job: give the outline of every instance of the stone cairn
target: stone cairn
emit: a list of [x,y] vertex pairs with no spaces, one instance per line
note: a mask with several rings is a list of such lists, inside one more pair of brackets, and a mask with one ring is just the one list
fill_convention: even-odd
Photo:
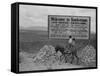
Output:
[[[34,58],[33,60],[34,62],[37,66],[40,65],[46,66],[48,69],[52,69],[52,66],[57,65],[63,65],[65,63],[70,63],[71,58],[72,56],[71,55],[67,55],[67,53],[65,57],[64,56],[60,51],[56,52],[55,49],[56,48],[51,45],[46,45],[44,46],[43,46]],[[79,65],[90,66],[95,66],[96,58],[96,51],[94,47],[90,45],[88,45],[79,51],[77,53],[79,60]],[[67,48],[66,50],[68,50]]]
[[41,51],[39,51],[34,59],[34,63],[36,63],[38,65],[43,65],[47,67],[49,68],[47,69],[52,69],[50,68],[54,65],[57,65],[61,63],[60,60],[60,56],[62,55],[61,52],[58,51],[57,54],[54,47],[50,45],[44,45],[46,46],[42,46],[44,47],[39,50]]
[[96,51],[94,47],[90,45],[87,45],[87,46],[78,52],[78,54],[77,54],[80,60],[79,64],[80,62],[80,65],[91,66],[95,66],[96,62]]

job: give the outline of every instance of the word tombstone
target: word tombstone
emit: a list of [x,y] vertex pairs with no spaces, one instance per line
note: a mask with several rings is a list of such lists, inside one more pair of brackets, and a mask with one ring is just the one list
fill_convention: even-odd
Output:
[[48,18],[49,16],[48,20],[49,18],[48,22],[49,20],[49,38],[55,38],[64,39],[68,39],[70,35],[71,36],[72,36],[77,39],[89,39],[89,33],[90,29],[89,31],[90,21],[90,17],[80,16],[68,16],[54,15],[49,15]]

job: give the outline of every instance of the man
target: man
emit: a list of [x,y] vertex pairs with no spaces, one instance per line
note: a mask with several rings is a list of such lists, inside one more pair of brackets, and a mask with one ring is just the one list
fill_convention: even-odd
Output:
[[72,44],[72,40],[73,42],[72,36],[69,36],[68,44],[71,46]]
[[70,51],[71,56],[72,54],[71,61],[72,64],[75,56],[77,59],[77,65],[78,63],[79,58],[77,56],[77,50],[75,44],[76,46],[75,40],[76,39],[71,37],[73,36],[69,36],[69,40],[68,41],[69,47],[68,47]]
[[70,47],[75,45],[75,38],[72,38],[72,36],[69,36],[68,45],[69,43]]

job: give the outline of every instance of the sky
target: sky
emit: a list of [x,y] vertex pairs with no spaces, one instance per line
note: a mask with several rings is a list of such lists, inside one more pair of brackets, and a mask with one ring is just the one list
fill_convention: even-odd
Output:
[[61,15],[76,16],[90,16],[91,18],[91,25],[90,23],[91,27],[91,32],[95,33],[96,29],[96,23],[95,18],[96,20],[95,15],[96,17],[95,9],[91,9],[79,8],[62,7],[58,7],[44,6],[29,5],[20,5],[19,14],[19,21],[20,29],[28,29],[33,28],[37,29],[37,27],[39,27],[43,29],[43,30],[47,30],[48,24],[48,15]]

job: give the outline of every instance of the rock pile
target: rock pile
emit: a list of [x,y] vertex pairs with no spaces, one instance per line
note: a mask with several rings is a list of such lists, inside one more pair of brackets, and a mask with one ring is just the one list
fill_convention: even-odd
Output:
[[87,45],[87,46],[78,52],[78,54],[77,54],[80,60],[80,64],[82,65],[89,66],[95,66],[96,58],[96,51],[94,47],[90,45]]
[[56,54],[55,49],[53,46],[49,45],[44,45],[46,46],[42,46],[44,47],[39,50],[41,51],[39,51],[34,59],[34,63],[36,63],[38,65],[43,65],[47,67],[49,68],[47,69],[51,69],[53,64],[54,66],[56,63],[56,65],[60,63],[60,56],[63,55],[59,52],[57,52]]

